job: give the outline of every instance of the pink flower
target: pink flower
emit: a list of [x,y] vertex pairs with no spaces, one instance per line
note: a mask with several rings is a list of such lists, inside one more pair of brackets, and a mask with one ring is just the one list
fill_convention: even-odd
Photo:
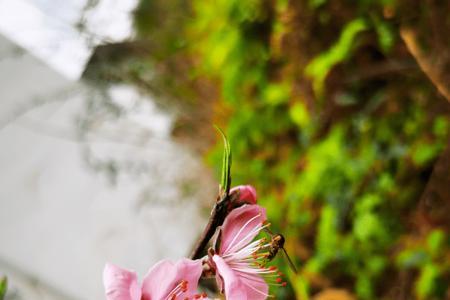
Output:
[[262,229],[268,226],[264,224],[266,217],[265,209],[257,205],[245,205],[233,210],[226,218],[218,238],[220,245],[217,253],[212,256],[213,265],[215,265],[216,271],[216,279],[220,289],[224,292],[227,299],[252,300],[266,299],[269,295],[266,280],[271,284],[276,285],[286,285],[280,278],[281,275],[275,267],[265,267],[267,254],[267,248],[271,246],[263,239],[252,241]]
[[237,200],[238,204],[256,204],[257,202],[257,196],[256,191],[254,187],[250,185],[241,185],[239,186],[234,187],[230,190],[230,194],[234,193],[239,192],[239,199]]
[[200,260],[193,261],[188,259],[183,259],[174,263],[168,260],[164,260],[159,262],[150,269],[143,281],[142,285],[138,284],[136,272],[126,270],[109,263],[104,267],[103,278],[107,300],[164,300],[207,299],[206,295],[197,293],[197,287],[199,279],[202,273],[202,264]]

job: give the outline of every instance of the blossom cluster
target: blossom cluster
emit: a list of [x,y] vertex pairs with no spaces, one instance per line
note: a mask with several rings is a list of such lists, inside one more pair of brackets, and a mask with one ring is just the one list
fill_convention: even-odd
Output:
[[140,285],[138,282],[136,273],[111,264],[105,266],[103,278],[107,300],[181,300],[208,299],[207,294],[196,291],[201,276],[214,275],[220,292],[228,299],[235,300],[262,300],[269,297],[269,285],[283,286],[282,274],[276,268],[267,266],[267,258],[271,245],[265,238],[255,239],[261,231],[268,226],[265,209],[256,204],[256,192],[252,186],[236,186],[231,192],[239,191],[238,200],[242,205],[232,210],[225,219],[216,238],[215,247],[203,258],[195,260],[184,258],[174,262],[167,260],[162,260],[151,268]]

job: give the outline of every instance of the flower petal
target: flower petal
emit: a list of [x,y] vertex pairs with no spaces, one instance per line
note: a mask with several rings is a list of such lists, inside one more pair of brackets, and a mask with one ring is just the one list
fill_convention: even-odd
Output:
[[162,260],[152,267],[147,274],[144,279],[142,287],[142,293],[144,298],[154,300],[165,299],[171,292],[174,288],[184,280],[188,282],[186,295],[194,295],[197,290],[198,282],[202,272],[202,264],[200,260],[193,261],[188,259],[182,259],[174,263],[169,260]]
[[239,186],[233,187],[230,191],[230,195],[231,193],[239,191],[239,200],[236,200],[241,204],[256,204],[257,202],[257,196],[256,191],[254,187],[250,185],[241,185]]
[[222,231],[220,248],[219,253],[222,255],[229,253],[231,251],[236,251],[247,245],[257,235],[258,231],[257,229],[261,227],[262,223],[266,220],[266,210],[258,205],[245,205],[233,210],[226,218],[222,226]]
[[[259,300],[263,300],[267,298],[269,296],[268,291],[269,290],[268,285],[264,280],[263,278],[258,275],[252,274],[246,274],[244,278],[244,276],[239,276],[242,287],[243,286],[246,293],[246,298],[241,298],[244,299]],[[236,299],[234,298],[229,298],[232,299]]]
[[216,277],[221,276],[220,280],[217,280],[219,287],[221,288],[221,292],[225,294],[227,299],[234,299],[245,300],[245,292],[244,287],[242,287],[237,276],[233,271],[220,256],[214,255],[212,259],[216,265],[217,269],[217,273]]
[[263,300],[267,298],[268,294],[268,285],[259,275],[233,270],[227,264],[220,256],[214,254],[213,260],[216,264],[218,275],[223,283],[223,288],[226,299],[253,300]]
[[139,285],[137,281],[137,277],[136,273],[121,268],[112,264],[108,263],[105,266],[103,273],[103,279],[105,290],[107,300],[141,300],[141,290]]

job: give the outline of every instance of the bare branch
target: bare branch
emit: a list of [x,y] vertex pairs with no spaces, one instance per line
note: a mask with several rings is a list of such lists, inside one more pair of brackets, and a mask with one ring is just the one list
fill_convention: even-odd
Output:
[[442,95],[450,102],[450,72],[446,72],[445,66],[449,64],[448,56],[443,55],[435,55],[434,51],[425,52],[421,46],[417,37],[417,35],[413,28],[403,27],[400,30],[400,34],[409,51],[416,60],[421,69],[428,77]]

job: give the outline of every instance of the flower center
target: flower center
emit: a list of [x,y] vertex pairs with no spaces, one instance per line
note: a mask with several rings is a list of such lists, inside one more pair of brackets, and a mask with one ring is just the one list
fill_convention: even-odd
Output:
[[175,286],[171,292],[168,295],[165,300],[188,300],[199,299],[203,299],[207,298],[207,297],[206,293],[190,295],[187,294],[188,288],[188,284],[189,284],[187,280],[181,280],[179,284]]
[[[262,230],[270,226],[271,225],[265,222],[256,224],[247,236],[237,242],[236,243],[234,238],[225,252],[221,255],[229,267],[241,277],[247,279],[242,282],[255,291],[267,297],[272,297],[272,295],[266,293],[256,288],[257,285],[251,285],[252,281],[257,281],[258,277],[264,279],[269,286],[273,286],[282,287],[286,286],[286,282],[283,278],[283,274],[274,266],[267,266],[267,263],[275,256],[276,252],[274,245],[265,238],[258,239],[248,244],[248,237],[257,235]],[[250,226],[252,220],[251,220],[245,224],[237,234],[238,236],[245,227]]]

